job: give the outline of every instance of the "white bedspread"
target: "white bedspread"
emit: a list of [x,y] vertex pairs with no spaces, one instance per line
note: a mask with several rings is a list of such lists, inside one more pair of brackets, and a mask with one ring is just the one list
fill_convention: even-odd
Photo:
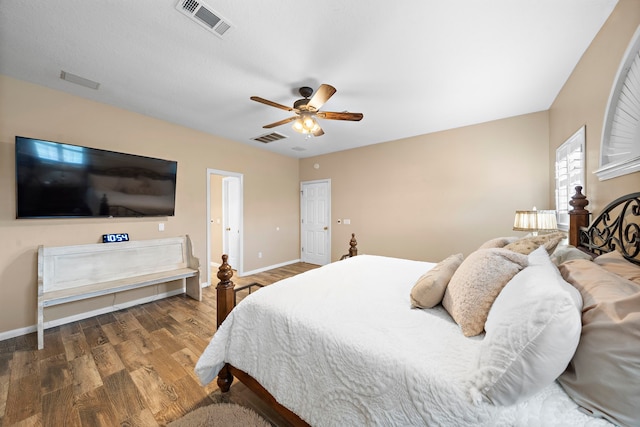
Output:
[[509,407],[499,407],[486,403],[474,405],[469,396],[466,382],[482,337],[466,338],[441,306],[428,310],[410,309],[409,294],[415,280],[436,264],[378,256],[360,255],[282,281],[251,294],[236,307],[216,333],[196,365],[196,372],[203,385],[213,380],[226,361],[257,379],[279,401],[313,426],[363,426],[370,425],[393,426],[598,426],[611,424],[583,414],[556,382],[528,401]]

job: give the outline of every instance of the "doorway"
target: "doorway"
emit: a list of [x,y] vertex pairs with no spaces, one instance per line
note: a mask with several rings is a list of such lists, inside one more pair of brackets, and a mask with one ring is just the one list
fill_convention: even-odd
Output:
[[243,273],[243,251],[242,247],[243,209],[243,175],[238,173],[212,169],[207,169],[207,256],[208,262],[207,283],[212,284],[217,283],[215,268],[221,264],[221,256],[226,253],[229,257],[228,262],[240,277]]
[[331,210],[330,206],[331,198],[330,192],[332,183],[328,180],[321,180],[301,182],[301,261],[318,265],[324,265],[330,263],[331,255],[331,245],[330,214]]
[[233,176],[225,176],[222,181],[222,205],[223,211],[222,226],[222,252],[228,255],[228,263],[232,266],[239,265],[239,260],[240,254],[239,250],[240,242],[240,191],[240,178]]

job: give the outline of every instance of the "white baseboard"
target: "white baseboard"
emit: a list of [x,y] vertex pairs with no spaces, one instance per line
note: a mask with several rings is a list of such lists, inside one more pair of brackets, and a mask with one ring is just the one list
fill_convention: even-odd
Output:
[[26,327],[0,333],[0,341],[28,334],[37,331],[36,325]]
[[[55,327],[93,317],[117,311],[134,306],[151,302],[168,297],[185,293],[185,288],[178,289],[161,293],[116,305],[106,307],[62,318],[44,322],[44,329]],[[37,326],[35,325],[4,332],[0,332],[0,341],[32,333],[37,331]]]
[[292,264],[297,263],[301,261],[300,259],[296,259],[296,260],[287,261],[285,262],[257,269],[250,271],[246,271],[241,275],[238,277],[242,277],[246,276],[263,272],[269,270],[277,268],[286,266]]

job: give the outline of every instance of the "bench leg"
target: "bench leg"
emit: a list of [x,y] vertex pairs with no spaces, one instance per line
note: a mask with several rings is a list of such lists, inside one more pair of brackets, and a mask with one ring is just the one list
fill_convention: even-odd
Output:
[[43,349],[44,345],[44,329],[43,322],[44,324],[43,313],[43,304],[39,302],[38,304],[37,317],[37,332],[38,346],[38,350]]
[[199,282],[199,275],[182,279],[186,281],[185,284],[186,294],[190,297],[199,301],[202,301],[202,289]]

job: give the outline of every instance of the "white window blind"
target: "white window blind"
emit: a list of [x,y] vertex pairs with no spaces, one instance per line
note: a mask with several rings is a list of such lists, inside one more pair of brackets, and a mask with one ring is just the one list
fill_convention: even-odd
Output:
[[556,150],[555,175],[555,193],[558,228],[562,230],[569,230],[569,215],[568,213],[571,208],[569,202],[575,191],[575,186],[580,185],[584,187],[585,183],[584,163],[585,153],[585,126],[583,126]]
[[623,58],[610,96],[605,118],[601,149],[600,168],[595,172],[600,181],[635,172],[640,171],[640,26],[639,26]]

